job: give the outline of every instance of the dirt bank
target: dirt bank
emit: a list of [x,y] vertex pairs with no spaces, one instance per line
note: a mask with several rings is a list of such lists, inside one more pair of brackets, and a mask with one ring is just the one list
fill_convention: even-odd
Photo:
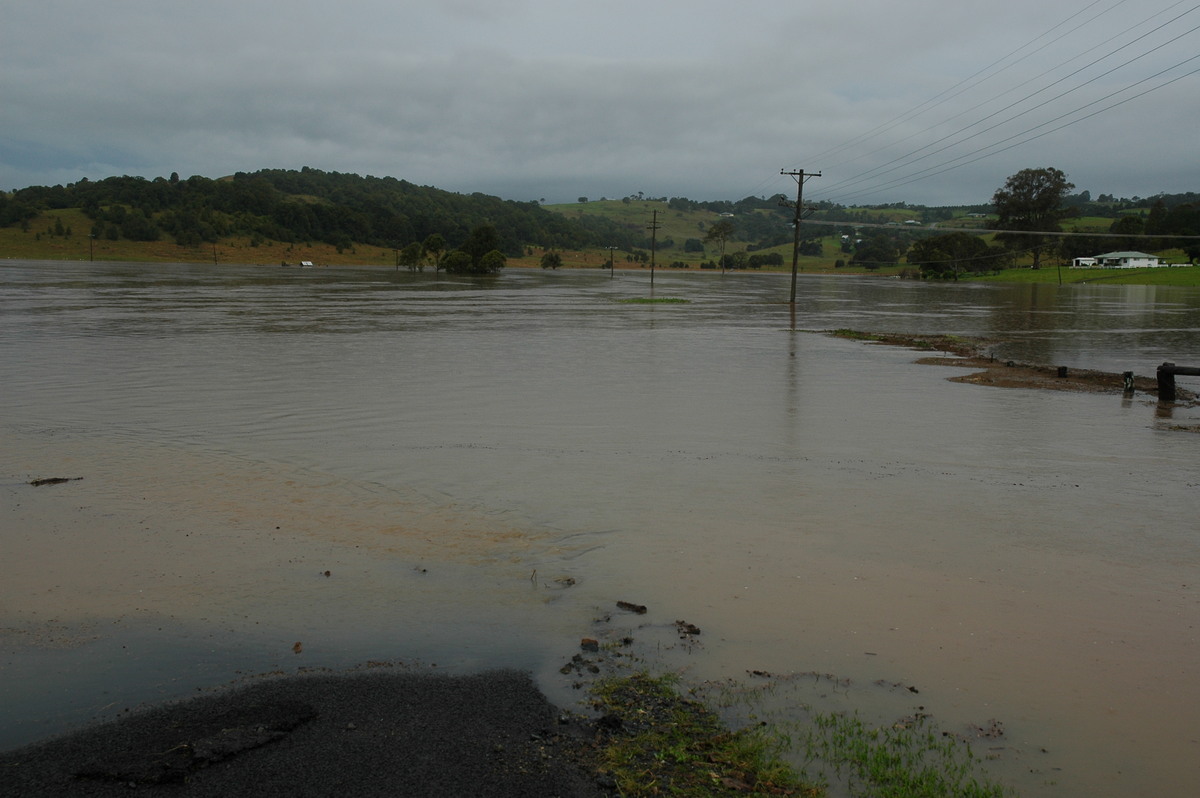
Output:
[[[905,347],[921,351],[942,353],[920,358],[916,362],[929,365],[942,365],[980,370],[967,375],[950,377],[950,381],[998,387],[1118,394],[1125,394],[1125,380],[1122,374],[1074,368],[1023,363],[997,359],[988,353],[988,349],[1000,342],[981,338],[938,335],[911,335],[868,333],[850,330],[828,331],[833,336],[879,344]],[[1153,377],[1134,376],[1133,381],[1134,394],[1158,395],[1157,379]],[[1177,387],[1177,403],[1195,403],[1197,396],[1191,392]]]

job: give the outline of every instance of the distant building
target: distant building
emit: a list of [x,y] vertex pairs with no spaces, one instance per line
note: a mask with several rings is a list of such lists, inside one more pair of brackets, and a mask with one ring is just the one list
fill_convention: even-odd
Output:
[[1092,257],[1073,258],[1072,268],[1151,268],[1169,265],[1163,262],[1159,257],[1142,252],[1132,251],[1125,251],[1121,252],[1112,252]]

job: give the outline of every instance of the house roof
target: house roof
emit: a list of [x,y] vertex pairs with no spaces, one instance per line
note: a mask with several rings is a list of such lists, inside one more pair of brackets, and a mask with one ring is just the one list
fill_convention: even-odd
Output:
[[1132,258],[1145,258],[1158,259],[1158,257],[1147,253],[1135,251],[1118,251],[1116,252],[1110,252],[1095,256],[1097,258],[1115,259]]

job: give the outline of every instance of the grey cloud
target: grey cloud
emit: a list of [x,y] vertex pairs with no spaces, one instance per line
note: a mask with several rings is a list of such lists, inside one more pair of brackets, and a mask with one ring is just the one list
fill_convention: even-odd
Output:
[[[977,118],[1003,105],[992,98],[1008,87],[1034,85],[1058,60],[1152,15],[1146,8],[1098,20],[947,103],[913,116],[913,110],[1071,15],[1029,0],[1004,5],[918,1],[902,5],[880,0],[810,8],[776,0],[739,4],[666,0],[646,7],[627,0],[581,8],[545,0],[460,0],[451,4],[350,2],[337,7],[265,1],[175,6],[129,0],[87,5],[47,0],[16,4],[0,34],[0,114],[0,188],[125,173],[217,175],[266,167],[313,167],[393,176],[452,189],[558,199],[636,191],[714,199],[791,190],[778,171],[785,167],[823,168],[830,191],[956,131],[951,116],[982,102]],[[1012,171],[1051,164],[1067,171],[1080,187],[1119,194],[1193,189],[1200,172],[1180,131],[1195,126],[1194,77],[1063,131],[1005,153],[911,182],[896,180],[938,159],[855,184],[871,201],[983,201]],[[1054,116],[1050,109],[976,140],[980,146]],[[1159,68],[1183,59],[1195,37],[1154,54]],[[1078,96],[1100,97],[1106,90],[1099,83]],[[862,137],[891,119],[896,121],[877,136]],[[1147,72],[1114,75],[1128,84]],[[973,149],[965,143],[942,158]]]

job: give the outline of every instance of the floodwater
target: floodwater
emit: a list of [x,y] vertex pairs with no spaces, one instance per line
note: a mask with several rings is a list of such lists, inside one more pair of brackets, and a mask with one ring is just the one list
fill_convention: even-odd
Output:
[[[917,353],[811,333],[831,328],[989,336],[997,357],[1150,375],[1161,361],[1200,366],[1200,289],[1106,286],[931,285],[880,279],[802,277],[792,328],[786,275],[657,272],[652,288],[648,272],[512,272],[483,281],[375,270],[0,261],[0,563],[0,747],[10,747],[154,700],[184,696],[252,673],[383,661],[420,662],[453,672],[496,666],[528,668],[560,705],[578,699],[558,670],[586,635],[630,633],[695,680],[747,679],[747,671],[830,674],[842,700],[867,713],[886,705],[928,712],[951,731],[1002,724],[1005,736],[981,741],[993,773],[1027,793],[1069,796],[1182,795],[1200,792],[1200,740],[1191,715],[1200,702],[1199,410],[1135,397],[998,389],[946,381],[965,370],[913,364]],[[703,631],[686,646],[671,633],[677,619]],[[646,616],[620,614],[617,600],[648,605]],[[26,483],[41,476],[83,479],[35,488]],[[651,295],[687,303],[630,304]]]

